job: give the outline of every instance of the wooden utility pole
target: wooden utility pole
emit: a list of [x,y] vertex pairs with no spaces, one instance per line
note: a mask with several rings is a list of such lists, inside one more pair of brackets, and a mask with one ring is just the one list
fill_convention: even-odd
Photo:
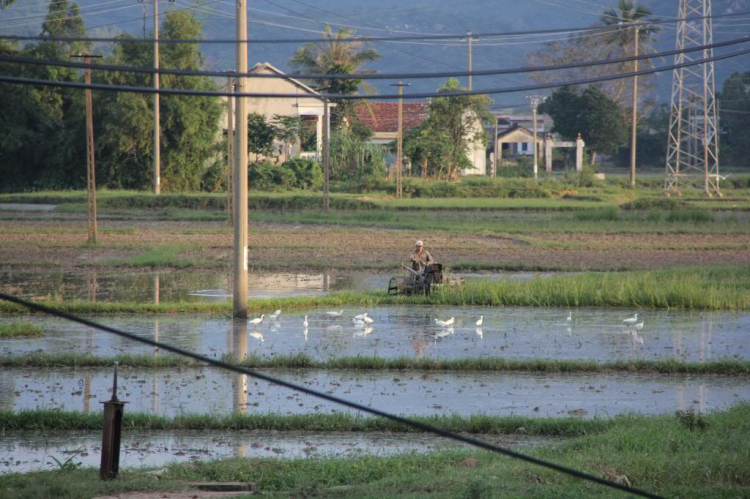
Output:
[[498,137],[499,119],[496,115],[496,120],[494,134],[494,145],[493,149],[494,151],[492,167],[491,176],[492,178],[496,177],[497,168],[498,150]]
[[[160,161],[160,97],[159,93],[160,83],[160,78],[158,72],[154,72],[153,79],[153,85],[155,90],[154,97],[154,155],[153,153],[154,194],[159,195],[161,190],[160,185],[160,172],[161,168]],[[154,26],[154,68],[158,71],[159,67],[159,33],[158,0],[153,0]]]
[[533,131],[533,168],[534,178],[538,179],[538,152],[537,129],[537,109],[539,104],[544,100],[544,96],[538,95],[533,95],[531,96],[527,96],[530,102],[532,111]]
[[[472,44],[472,34],[471,30],[467,30],[468,42],[468,67],[469,73],[473,72],[472,71],[473,63],[472,59],[473,55]],[[471,91],[473,87],[472,86],[472,74],[468,74],[468,90]]]
[[330,208],[329,187],[330,163],[330,115],[329,100],[327,97],[323,97],[324,108],[323,123],[323,166],[324,174],[323,195],[323,209],[325,213],[328,213]]
[[[237,318],[247,318],[248,254],[248,127],[247,97],[236,97],[236,122],[235,131],[236,135],[234,177],[234,248],[233,315]],[[239,75],[236,79],[236,93],[242,94],[247,92],[247,79],[244,75],[248,72],[247,19],[247,0],[236,0],[236,39],[239,40],[236,47],[236,67]]]
[[[637,109],[638,87],[638,77],[637,73],[633,78],[632,113],[631,146],[630,184],[634,188],[636,184],[636,156],[637,134]],[[636,25],[634,31],[634,56],[639,56],[639,39],[640,27]],[[638,72],[639,62],[636,58],[634,61],[634,73]]]
[[[234,158],[234,143],[235,139],[234,132],[234,98],[228,95],[227,100],[227,107],[226,111],[227,117],[227,191],[227,206],[228,224],[232,226],[233,216],[233,184]],[[227,93],[234,93],[234,80],[232,76],[227,76]]]
[[396,169],[396,196],[398,200],[402,197],[402,169],[403,147],[403,101],[402,97],[403,93],[403,86],[410,86],[400,81],[399,83],[390,85],[398,87],[398,93],[399,97],[398,102],[398,129],[397,146]]
[[[88,244],[96,244],[97,240],[97,220],[96,197],[95,164],[95,160],[92,95],[90,88],[86,88],[85,93],[86,123],[86,140],[87,162],[87,193],[88,215]],[[73,58],[82,58],[87,65],[91,65],[91,58],[99,58],[103,56],[88,54],[79,54],[70,56]],[[91,85],[91,70],[88,66],[84,72],[86,85]]]

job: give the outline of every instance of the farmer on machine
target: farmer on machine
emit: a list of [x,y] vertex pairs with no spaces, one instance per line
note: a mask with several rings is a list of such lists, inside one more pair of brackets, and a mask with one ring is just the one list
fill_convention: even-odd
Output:
[[424,244],[421,240],[417,240],[415,244],[415,249],[411,256],[412,265],[412,269],[416,271],[424,271],[428,267],[435,263],[433,258],[429,252],[424,248]]

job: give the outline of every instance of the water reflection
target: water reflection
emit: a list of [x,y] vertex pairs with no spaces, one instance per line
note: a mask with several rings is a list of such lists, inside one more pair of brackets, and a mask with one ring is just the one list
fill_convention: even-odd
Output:
[[[300,371],[284,375],[300,384],[360,403],[396,413],[425,416],[435,414],[472,414],[564,417],[572,414],[589,417],[633,413],[658,414],[690,409],[703,412],[724,408],[740,400],[750,400],[750,384],[743,378],[715,376],[597,375],[492,373],[350,372]],[[211,368],[158,369],[123,369],[118,390],[128,402],[128,412],[146,412],[172,416],[189,413],[226,415],[251,411],[285,414],[332,413],[348,410],[337,405],[281,387]],[[0,372],[0,384],[4,389],[2,406],[8,410],[51,409],[80,410],[83,397],[81,374],[68,369],[53,369],[43,372],[27,369],[5,369]],[[91,393],[103,401],[111,386],[111,368],[88,370]],[[154,394],[151,387],[152,376],[156,376],[160,394]],[[152,401],[159,397],[158,406]]]
[[[226,273],[208,270],[163,272],[124,270],[110,271],[99,269],[80,271],[46,271],[42,272],[9,270],[0,271],[0,290],[29,298],[62,301],[86,300],[90,302],[105,301],[149,302],[153,303],[183,301],[226,301],[231,298],[232,280]],[[368,271],[325,270],[320,272],[255,272],[250,275],[248,295],[252,297],[319,295],[340,291],[385,290],[391,274],[379,274]],[[543,278],[557,274],[550,273],[505,272],[488,274],[455,273],[451,275],[468,279],[527,280],[538,277]]]
[[[248,328],[247,321],[242,319],[234,319],[232,323],[232,352],[235,362],[241,362],[247,358],[248,352]],[[243,414],[247,413],[247,396],[248,394],[247,375],[236,373],[231,373],[232,383],[233,402],[232,404],[233,412]],[[235,446],[235,457],[246,457],[247,453],[246,445],[243,443]]]
[[[286,313],[276,321],[261,323],[242,336],[247,342],[247,354],[269,357],[302,353],[321,360],[344,356],[359,356],[450,358],[479,357],[582,359],[602,361],[674,359],[693,362],[707,362],[725,358],[750,359],[750,345],[747,334],[750,329],[750,314],[733,312],[701,312],[649,311],[646,326],[641,330],[620,325],[622,311],[602,309],[581,309],[577,311],[575,324],[567,325],[557,309],[527,308],[476,309],[455,307],[391,306],[367,310],[374,323],[365,327],[351,324],[351,318],[364,310],[347,309],[341,317],[329,317],[325,310]],[[224,340],[226,330],[238,327],[229,319],[162,315],[157,317],[107,317],[102,321],[116,327],[214,357],[233,352],[229,342]],[[86,329],[54,318],[31,316],[24,319],[36,323],[46,331],[42,338],[10,339],[0,341],[0,354],[17,354],[40,350],[47,352],[84,352],[102,356],[124,353],[152,354],[152,349],[106,333]],[[433,323],[434,317],[456,317],[452,329],[438,327]],[[480,312],[486,317],[480,330],[473,326]],[[304,315],[308,315],[308,328],[304,327]],[[0,317],[0,322],[15,320]]]

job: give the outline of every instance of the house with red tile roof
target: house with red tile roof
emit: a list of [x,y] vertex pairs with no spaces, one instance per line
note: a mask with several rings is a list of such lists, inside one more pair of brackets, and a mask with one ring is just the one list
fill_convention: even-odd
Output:
[[[373,135],[370,140],[377,144],[389,144],[398,139],[398,102],[370,101],[366,104],[360,104],[356,106],[356,112],[360,121],[372,131]],[[405,133],[410,129],[425,122],[429,116],[429,102],[403,102],[403,129]],[[480,142],[475,142],[467,154],[474,168],[463,170],[461,175],[481,175],[486,174],[486,146]],[[482,124],[477,120],[476,130],[482,130]]]

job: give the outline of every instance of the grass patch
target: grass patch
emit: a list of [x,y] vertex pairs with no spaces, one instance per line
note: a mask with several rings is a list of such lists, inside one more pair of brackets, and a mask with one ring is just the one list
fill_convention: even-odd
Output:
[[[237,458],[169,465],[159,480],[145,480],[147,470],[127,471],[115,482],[101,482],[95,469],[0,475],[0,490],[10,499],[81,498],[128,490],[167,490],[187,481],[236,481],[256,484],[265,497],[443,498],[600,497],[623,498],[622,493],[563,476],[558,473],[495,454],[468,449],[458,449],[435,453],[414,453],[383,457],[364,456],[339,458],[286,460]],[[612,480],[618,480],[667,497],[746,497],[750,492],[750,448],[746,443],[750,437],[750,404],[739,404],[725,411],[705,415],[622,416],[606,420],[573,420],[517,419],[511,424],[499,424],[491,418],[476,419],[477,425],[468,424],[469,418],[427,418],[429,422],[454,429],[465,428],[485,431],[501,427],[505,430],[519,431],[521,423],[528,434],[566,435],[574,427],[574,439],[557,444],[524,450],[528,454]],[[355,426],[364,420],[341,415],[283,417],[333,422],[350,419]],[[40,420],[32,413],[24,413],[27,421]],[[549,424],[549,434],[537,430]]]
[[206,262],[177,256],[196,248],[194,245],[176,244],[173,245],[164,245],[155,247],[127,259],[111,259],[101,262],[101,265],[112,265],[142,267],[165,267],[180,268],[204,265]]
[[[301,369],[385,371],[389,370],[483,372],[590,373],[643,373],[750,376],[750,361],[731,359],[720,360],[703,363],[681,361],[673,359],[651,361],[645,360],[601,362],[586,360],[523,359],[509,359],[498,357],[451,359],[420,359],[409,357],[385,358],[377,356],[361,356],[343,357],[326,360],[317,360],[305,354],[266,356],[253,355],[240,361],[228,354],[222,360],[255,369]],[[117,362],[124,367],[165,368],[199,366],[198,362],[172,354],[154,355],[132,355],[124,354],[108,357],[99,357],[88,354],[35,352],[30,354],[0,356],[0,367],[108,367]]]
[[43,330],[39,327],[31,323],[18,321],[13,321],[12,323],[0,324],[0,339],[16,338],[39,337],[43,334]]

